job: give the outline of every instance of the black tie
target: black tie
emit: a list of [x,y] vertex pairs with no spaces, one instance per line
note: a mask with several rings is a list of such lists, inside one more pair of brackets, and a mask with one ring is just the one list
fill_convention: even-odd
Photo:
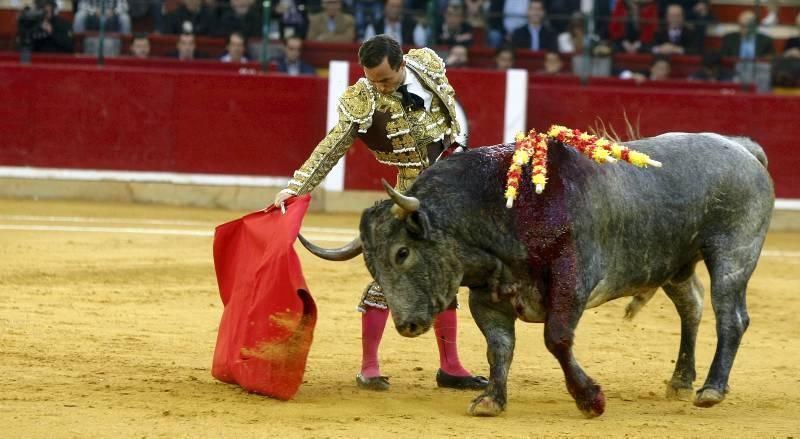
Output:
[[410,109],[424,109],[424,102],[423,98],[415,94],[408,91],[407,84],[401,86],[398,90],[402,96],[402,103],[405,108]]

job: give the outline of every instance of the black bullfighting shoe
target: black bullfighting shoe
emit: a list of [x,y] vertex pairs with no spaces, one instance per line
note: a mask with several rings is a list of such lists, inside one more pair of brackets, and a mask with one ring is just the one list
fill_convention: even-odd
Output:
[[360,372],[356,377],[356,382],[358,387],[364,389],[376,391],[384,391],[389,390],[389,378],[385,376],[371,377],[364,377]]
[[437,372],[436,379],[438,387],[458,389],[479,390],[485,389],[489,383],[488,379],[482,376],[454,376],[447,373],[440,369]]

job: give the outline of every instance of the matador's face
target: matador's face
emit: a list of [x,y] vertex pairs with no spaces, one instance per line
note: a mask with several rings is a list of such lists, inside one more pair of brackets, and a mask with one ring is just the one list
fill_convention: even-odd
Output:
[[403,61],[396,70],[391,68],[387,58],[384,58],[381,64],[375,67],[371,68],[364,67],[364,74],[367,79],[381,94],[390,94],[396,91],[403,82],[405,78],[405,62]]

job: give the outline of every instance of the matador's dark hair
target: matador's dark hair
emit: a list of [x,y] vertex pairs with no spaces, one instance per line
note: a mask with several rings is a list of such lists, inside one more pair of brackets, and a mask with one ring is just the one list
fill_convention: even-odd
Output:
[[397,70],[401,65],[403,58],[402,50],[399,43],[391,37],[385,34],[379,34],[365,41],[360,48],[358,54],[360,63],[363,67],[370,68],[376,67],[382,63],[384,58],[388,58],[389,65],[393,70]]

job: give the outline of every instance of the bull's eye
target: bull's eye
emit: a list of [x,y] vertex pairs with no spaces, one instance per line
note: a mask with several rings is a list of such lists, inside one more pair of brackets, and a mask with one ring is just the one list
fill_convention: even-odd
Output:
[[396,265],[402,265],[404,262],[408,257],[410,253],[409,249],[406,247],[400,247],[397,251],[395,255],[395,261]]

